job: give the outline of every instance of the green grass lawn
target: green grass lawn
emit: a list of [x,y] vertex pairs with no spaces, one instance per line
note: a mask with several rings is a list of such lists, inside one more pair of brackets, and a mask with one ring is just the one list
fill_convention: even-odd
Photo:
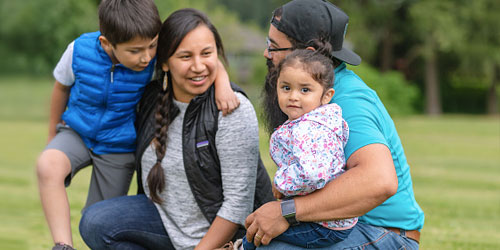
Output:
[[[500,118],[480,116],[445,116],[438,118],[429,118],[422,115],[395,119],[396,125],[403,142],[411,167],[416,198],[426,214],[426,219],[421,238],[421,249],[500,249]],[[36,158],[46,143],[48,108],[52,83],[48,78],[8,78],[2,77],[0,83],[0,249],[49,249],[52,245],[50,236],[39,201],[34,166]],[[74,243],[77,249],[88,249],[79,237],[78,226],[81,209],[85,203],[90,173],[90,168],[78,174],[68,189],[70,199]],[[261,153],[270,173],[275,172],[268,155],[266,134],[261,131]],[[129,193],[134,193],[136,189],[135,182]]]

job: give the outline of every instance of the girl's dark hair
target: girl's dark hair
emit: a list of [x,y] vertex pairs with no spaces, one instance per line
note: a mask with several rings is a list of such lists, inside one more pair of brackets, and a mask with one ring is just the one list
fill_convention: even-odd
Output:
[[284,123],[288,118],[286,114],[281,110],[278,103],[277,94],[277,76],[276,67],[272,63],[270,59],[267,60],[268,68],[268,72],[265,79],[265,84],[262,93],[263,98],[262,99],[263,112],[260,114],[265,122],[265,127],[267,132],[271,135],[277,127]]
[[295,50],[284,59],[281,61],[276,70],[276,81],[279,77],[282,70],[286,67],[298,67],[310,74],[312,78],[323,86],[324,92],[328,89],[333,87],[334,75],[334,68],[332,59],[324,55],[330,55],[331,47],[330,43],[325,42],[318,40],[314,40],[309,42],[317,50],[303,49],[299,49]]
[[120,43],[128,42],[136,37],[147,38],[154,38],[159,32],[161,25],[161,20],[156,6],[153,0],[102,0],[99,6],[98,12],[99,18],[99,23],[101,34],[114,46]]
[[[291,44],[293,49],[304,49],[308,47],[314,47],[317,49],[319,49],[315,47],[318,45],[317,42],[319,40],[322,40],[321,44],[328,44],[330,49],[329,50],[331,53],[332,49],[331,44],[325,40],[319,37],[317,38],[318,40],[313,40],[305,42],[302,42],[298,41],[291,37],[286,34],[284,35],[288,38],[287,39]],[[281,5],[280,7],[279,7],[273,11],[273,17],[276,18],[280,19],[283,13],[283,9]],[[343,62],[338,59],[333,57],[329,54],[325,54],[325,56],[329,57],[332,61],[333,65],[336,67],[342,63]]]
[[[262,114],[266,129],[269,134],[273,133],[275,128],[284,123],[289,118],[281,110],[278,104],[276,84],[278,77],[277,65],[273,65],[272,61],[268,59],[267,61],[268,71],[265,81],[265,85],[262,92],[263,97],[262,102],[264,111]],[[324,39],[318,38],[319,39],[306,42],[300,42],[285,34],[288,40],[291,44],[292,49],[296,50],[305,49],[311,47],[315,48],[318,53],[322,54],[331,61],[334,68],[338,66],[343,62],[331,56],[330,53],[332,49],[331,44]],[[283,11],[282,7],[276,8],[273,13],[273,17],[280,19],[282,16]]]
[[213,33],[216,44],[218,55],[222,57],[225,62],[227,61],[225,56],[221,37],[216,29],[205,14],[197,10],[190,8],[177,10],[166,19],[161,28],[158,41],[156,70],[157,82],[162,82],[164,77],[168,76],[168,84],[165,92],[158,92],[155,119],[155,137],[153,140],[156,152],[157,160],[147,176],[147,181],[149,188],[151,199],[157,203],[163,203],[160,194],[164,189],[165,185],[164,173],[161,162],[165,155],[166,151],[167,136],[168,128],[180,111],[173,101],[174,97],[170,72],[163,72],[162,67],[175,52],[179,45],[187,34],[201,25],[205,25]]
[[265,121],[265,126],[268,133],[272,134],[277,127],[285,122],[289,118],[281,110],[279,107],[277,95],[277,81],[282,68],[289,66],[299,66],[306,72],[310,73],[313,79],[322,84],[325,92],[329,88],[333,87],[335,61],[329,56],[332,49],[330,43],[326,42],[323,40],[313,40],[306,43],[310,47],[315,48],[315,51],[307,49],[296,49],[284,59],[280,63],[277,67],[273,67],[271,60],[268,60],[268,73],[266,76],[266,82],[263,91],[263,105],[264,111],[262,115]]

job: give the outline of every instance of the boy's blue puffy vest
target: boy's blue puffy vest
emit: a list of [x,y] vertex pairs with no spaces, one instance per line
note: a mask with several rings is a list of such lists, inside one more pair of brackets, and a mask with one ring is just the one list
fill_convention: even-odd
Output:
[[74,47],[72,68],[75,76],[75,82],[71,89],[69,100],[62,118],[70,127],[78,133],[88,148],[97,154],[134,152],[136,136],[134,125],[136,114],[136,106],[152,76],[155,60],[152,60],[146,69],[140,72],[133,71],[120,64],[113,65],[111,59],[101,46],[99,39],[100,32],[85,33],[75,40]]

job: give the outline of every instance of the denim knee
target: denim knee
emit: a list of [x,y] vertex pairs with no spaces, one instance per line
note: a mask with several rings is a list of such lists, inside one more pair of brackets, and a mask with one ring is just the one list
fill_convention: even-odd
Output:
[[102,223],[106,221],[106,215],[99,209],[94,206],[99,204],[97,203],[89,207],[84,210],[79,225],[80,234],[85,243],[92,249],[106,249],[106,244],[104,238],[103,232],[106,232],[105,225]]

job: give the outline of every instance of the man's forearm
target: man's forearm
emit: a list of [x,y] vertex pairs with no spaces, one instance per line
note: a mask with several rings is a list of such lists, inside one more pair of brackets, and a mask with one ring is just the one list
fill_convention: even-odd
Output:
[[308,195],[295,198],[296,210],[296,218],[300,221],[319,221],[357,217],[363,215],[374,208],[381,204],[395,193],[397,189],[398,182],[391,154],[389,150],[385,145],[379,144],[371,144],[360,149],[353,154],[347,162],[349,170],[330,182],[322,189]]

